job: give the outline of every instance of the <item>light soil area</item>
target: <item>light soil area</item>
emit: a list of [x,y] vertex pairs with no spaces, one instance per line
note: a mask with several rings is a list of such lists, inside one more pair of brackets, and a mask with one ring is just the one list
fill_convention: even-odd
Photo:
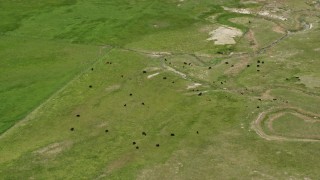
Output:
[[160,74],[159,72],[152,74],[147,76],[148,79],[150,79]]
[[272,30],[275,32],[282,34],[285,34],[286,32],[286,31],[283,27],[276,25],[278,26],[274,26]]
[[306,87],[311,88],[315,88],[320,87],[320,79],[319,77],[311,76],[301,76],[299,77],[301,81]]
[[111,92],[116,90],[120,89],[121,86],[118,84],[114,85],[112,85],[107,87],[106,89],[105,87],[105,91]]
[[179,75],[180,76],[184,79],[188,78],[187,77],[187,75],[169,66],[165,65],[164,64],[164,68],[167,69],[167,70]]
[[40,149],[34,152],[35,153],[40,154],[38,155],[48,156],[52,156],[56,155],[60,153],[66,149],[72,146],[72,142],[68,141],[66,141],[64,142],[54,143]]
[[254,51],[257,51],[259,49],[259,45],[257,40],[256,40],[254,31],[252,29],[248,29],[250,30],[246,33],[246,38],[249,40],[251,47]]
[[193,89],[198,87],[202,85],[203,84],[198,83],[194,83],[192,84],[187,86],[187,89]]
[[243,35],[242,31],[238,29],[230,27],[224,26],[222,26],[208,33],[211,37],[206,40],[211,41],[215,41],[213,42],[217,45],[236,44],[236,41],[233,39],[235,38]]
[[288,20],[287,19],[286,17],[270,13],[270,12],[266,10],[262,10],[257,12],[254,12],[248,9],[234,8],[223,7],[225,11],[226,9],[227,11],[241,14],[254,14],[268,18],[276,19],[284,21]]

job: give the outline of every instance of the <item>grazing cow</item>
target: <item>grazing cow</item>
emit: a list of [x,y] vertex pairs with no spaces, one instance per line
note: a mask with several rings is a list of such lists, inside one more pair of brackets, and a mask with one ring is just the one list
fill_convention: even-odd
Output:
[[212,67],[207,68],[210,69],[212,69]]
[[160,145],[161,144],[156,144],[156,147],[159,147]]
[[144,74],[148,72],[147,71],[143,71]]
[[89,88],[92,88],[92,85],[89,85]]
[[139,146],[136,146],[136,149],[139,149]]
[[260,67],[260,65],[257,65],[257,67]]
[[201,91],[198,95],[198,96],[202,96],[202,95]]
[[258,60],[257,63],[260,63],[260,60]]
[[134,94],[130,93],[129,95],[132,96]]
[[250,67],[249,63],[247,66],[248,67]]
[[124,104],[124,108],[125,107],[128,105]]
[[147,134],[144,132],[142,132],[142,135],[146,136]]
[[257,108],[260,108],[258,105]]
[[163,77],[164,80],[168,78],[164,77]]
[[197,134],[199,134],[199,131],[196,131]]
[[225,64],[230,64],[227,62],[225,62]]
[[171,133],[171,136],[175,136],[175,134],[173,133]]
[[135,142],[131,143],[134,145],[137,143]]
[[257,70],[257,72],[260,72],[260,70]]
[[76,117],[80,117],[80,114],[77,114]]
[[143,102],[140,104],[145,105],[145,103]]
[[172,81],[173,84],[176,82]]
[[91,68],[92,71],[95,69]]
[[106,133],[109,132],[107,128],[105,131]]
[[74,130],[73,126],[71,129],[70,127],[70,131],[74,131]]

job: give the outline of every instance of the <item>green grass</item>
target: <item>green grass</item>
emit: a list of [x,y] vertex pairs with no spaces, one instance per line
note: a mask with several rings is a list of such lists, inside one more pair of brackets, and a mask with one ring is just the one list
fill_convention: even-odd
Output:
[[230,21],[230,19],[238,17],[253,17],[250,15],[244,15],[246,14],[240,15],[236,13],[225,13],[223,14],[222,14],[217,17],[217,21],[218,23],[233,27],[237,28],[243,31],[244,32],[246,32],[248,29],[248,27],[243,25],[234,23]]
[[[312,21],[315,28],[309,31],[294,33],[264,53],[258,54],[251,48],[246,37],[238,38],[239,44],[219,46],[207,41],[208,32],[223,25],[238,28],[245,32],[249,29],[253,30],[260,47],[268,46],[282,35],[271,30],[277,23],[293,29],[296,23],[280,22],[274,20],[225,12],[222,7],[259,9],[265,7],[260,4],[245,4],[238,0],[188,0],[182,2],[171,0],[160,1],[130,0],[48,1],[36,1],[28,2],[3,0],[0,4],[0,55],[0,158],[0,179],[217,179],[288,179],[319,178],[320,154],[319,143],[276,141],[268,141],[258,136],[251,128],[251,123],[261,112],[277,107],[292,106],[318,114],[319,94],[316,87],[307,87],[295,76],[307,76],[318,77],[319,63],[317,53],[319,31],[316,19],[320,14],[315,11],[308,20]],[[311,135],[317,132],[317,127],[307,125],[300,120],[285,116],[274,123],[277,132]],[[294,1],[286,7],[278,3],[272,4],[279,8],[296,9],[305,8],[304,3]],[[167,66],[186,74],[186,78],[165,68]],[[194,83],[202,83],[200,87],[193,90],[186,87]],[[156,58],[153,52],[170,52]],[[146,78],[156,72],[161,73],[151,79]],[[238,19],[250,19],[254,23],[250,23]],[[303,17],[302,10],[294,14]],[[251,65],[241,67],[243,62]],[[209,21],[208,16],[216,17]]]
[[320,112],[318,106],[319,98],[314,96],[315,95],[308,95],[302,92],[296,91],[290,91],[280,88],[278,89],[274,89],[272,92],[272,94],[281,99],[285,101],[287,101],[291,104],[298,107],[302,107],[307,110],[314,113],[318,113]]
[[0,93],[0,99],[1,103],[0,108],[0,134],[4,132],[18,121],[22,119],[36,107],[38,106],[53,93],[62,87],[76,75],[88,68],[96,61],[99,55],[99,47],[83,45],[72,45],[61,42],[51,42],[25,38],[5,37],[1,37],[0,44],[0,52],[2,59],[0,62],[1,70],[1,75],[0,80],[1,84]]
[[53,9],[58,7],[69,6],[74,4],[77,2],[74,0],[60,0],[52,2],[47,1],[33,0],[27,3],[19,1],[1,1],[1,11],[0,16],[2,20],[0,23],[0,34],[4,33],[18,29],[21,25],[23,19],[26,19],[43,12],[52,10]]
[[286,137],[309,138],[319,138],[319,135],[320,123],[308,121],[306,121],[292,114],[286,114],[274,121],[273,126],[275,133]]

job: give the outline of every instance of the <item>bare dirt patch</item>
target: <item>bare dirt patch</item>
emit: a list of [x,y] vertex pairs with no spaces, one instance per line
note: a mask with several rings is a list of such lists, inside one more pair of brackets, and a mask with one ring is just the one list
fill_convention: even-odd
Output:
[[259,46],[258,42],[255,37],[255,36],[254,32],[251,28],[247,33],[245,37],[249,40],[251,47],[254,51],[258,50]]
[[114,85],[107,87],[105,90],[105,91],[110,92],[115,91],[119,89],[120,89],[121,86],[119,85]]
[[275,32],[282,34],[285,34],[286,32],[284,28],[280,26],[276,25],[278,26],[274,26],[272,30]]
[[187,75],[169,66],[165,65],[164,64],[164,68],[168,69],[167,70],[179,75],[184,79],[188,78],[187,77]]
[[223,7],[224,9],[225,10],[236,13],[243,14],[254,14],[269,18],[276,19],[284,21],[288,20],[287,19],[286,17],[272,13],[269,11],[265,10],[261,10],[257,12],[252,11],[254,10],[248,9],[243,9]]
[[320,87],[320,77],[310,76],[300,76],[299,78],[304,85],[309,88],[313,88]]
[[54,143],[47,146],[36,151],[34,152],[36,153],[43,156],[52,156],[56,155],[69,148],[72,146],[72,142],[70,141],[63,141],[65,142]]
[[170,55],[172,54],[168,52],[150,52],[152,53],[147,53],[152,57],[157,58]]
[[206,40],[211,41],[215,41],[213,42],[217,45],[236,44],[236,42],[234,38],[238,37],[243,35],[242,31],[238,29],[230,27],[224,26],[222,26],[208,33],[211,37]]
[[150,79],[160,74],[159,72],[152,74],[147,76],[148,79]]
[[193,89],[198,87],[202,85],[203,84],[198,83],[194,83],[192,84],[187,86],[187,89]]

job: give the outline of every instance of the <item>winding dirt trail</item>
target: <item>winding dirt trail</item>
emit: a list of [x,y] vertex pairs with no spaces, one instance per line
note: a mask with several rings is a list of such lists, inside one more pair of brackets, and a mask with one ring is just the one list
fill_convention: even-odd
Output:
[[273,135],[269,135],[265,133],[261,126],[261,124],[265,119],[267,114],[272,113],[270,112],[278,111],[291,110],[295,111],[300,114],[307,116],[309,116],[320,117],[320,115],[319,114],[311,113],[299,108],[288,106],[287,107],[273,108],[272,108],[267,111],[261,112],[255,120],[251,123],[251,128],[262,138],[271,141],[271,140],[278,141],[285,141],[304,142],[320,142],[320,140],[319,139],[301,138],[290,138],[281,136]]

